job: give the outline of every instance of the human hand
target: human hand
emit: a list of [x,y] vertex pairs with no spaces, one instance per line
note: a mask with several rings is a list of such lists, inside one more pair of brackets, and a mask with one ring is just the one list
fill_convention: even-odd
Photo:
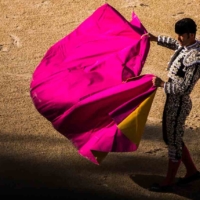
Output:
[[164,83],[165,83],[163,80],[156,76],[155,75],[152,79],[152,82],[154,86],[159,87],[164,87]]
[[149,37],[150,39],[150,41],[154,41],[157,42],[158,38],[152,34],[150,33],[146,33],[142,35],[141,38],[145,37]]
[[149,33],[146,33],[142,35],[141,34],[141,38],[145,37],[145,36],[150,38],[150,37]]

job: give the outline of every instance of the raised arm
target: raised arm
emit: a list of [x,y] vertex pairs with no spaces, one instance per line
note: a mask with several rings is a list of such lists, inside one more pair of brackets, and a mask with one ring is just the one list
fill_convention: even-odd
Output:
[[170,49],[175,50],[179,48],[180,46],[178,41],[170,37],[164,36],[158,35],[160,36],[156,36],[150,33],[147,33],[143,35],[142,34],[141,38],[147,36],[145,37],[149,37],[150,39],[150,41],[157,42],[158,45],[169,48]]

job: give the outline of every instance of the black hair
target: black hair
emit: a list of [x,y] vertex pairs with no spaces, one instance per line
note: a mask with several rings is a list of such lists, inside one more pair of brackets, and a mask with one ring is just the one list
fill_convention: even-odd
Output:
[[196,34],[197,28],[197,26],[195,22],[190,18],[184,18],[180,20],[175,23],[175,33],[181,35],[185,33],[192,33]]

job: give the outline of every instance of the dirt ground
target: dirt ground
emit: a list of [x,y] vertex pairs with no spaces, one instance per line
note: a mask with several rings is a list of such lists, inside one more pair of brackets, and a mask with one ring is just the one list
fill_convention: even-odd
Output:
[[[165,97],[162,89],[158,89],[149,115],[143,137],[139,147],[138,151],[130,153],[110,153],[100,166],[95,165],[79,155],[69,140],[54,130],[51,124],[37,112],[30,97],[29,88],[33,71],[40,61],[49,47],[69,33],[96,10],[100,6],[107,3],[116,8],[127,20],[131,19],[132,11],[136,13],[148,31],[156,35],[160,34],[174,36],[174,22],[184,17],[190,17],[194,19],[200,28],[199,0],[158,0],[98,0],[92,1],[86,0],[0,0],[0,106],[0,196],[5,198],[12,197],[28,198],[69,199],[119,199],[142,200],[147,199],[166,200],[170,199],[183,200],[191,199],[195,200],[200,199],[200,181],[195,182],[183,188],[176,188],[175,192],[166,194],[149,192],[147,188],[155,181],[160,181],[164,178],[167,167],[167,150],[162,140],[161,121]],[[193,109],[186,123],[185,141],[191,151],[196,165],[200,170],[200,103],[200,81],[192,93]],[[167,78],[166,66],[173,51],[162,48],[151,42],[150,51],[142,73],[152,73],[166,80]],[[176,177],[182,176],[186,173],[182,164]],[[199,30],[196,37],[200,39]]]

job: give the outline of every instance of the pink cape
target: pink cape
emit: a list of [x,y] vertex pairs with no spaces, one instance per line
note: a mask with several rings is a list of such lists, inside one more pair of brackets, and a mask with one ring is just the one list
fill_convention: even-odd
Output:
[[136,15],[133,13],[131,22],[129,22],[118,12],[107,3],[100,7],[89,17],[84,21],[72,32],[51,47],[34,71],[30,87],[30,91],[31,97],[36,108],[40,114],[50,121],[56,130],[68,138],[74,145],[80,154],[94,163],[98,165],[109,152],[128,152],[137,150],[139,145],[147,118],[153,99],[156,90],[151,81],[153,75],[140,75],[150,47],[150,42],[148,37],[141,37],[146,31]]

